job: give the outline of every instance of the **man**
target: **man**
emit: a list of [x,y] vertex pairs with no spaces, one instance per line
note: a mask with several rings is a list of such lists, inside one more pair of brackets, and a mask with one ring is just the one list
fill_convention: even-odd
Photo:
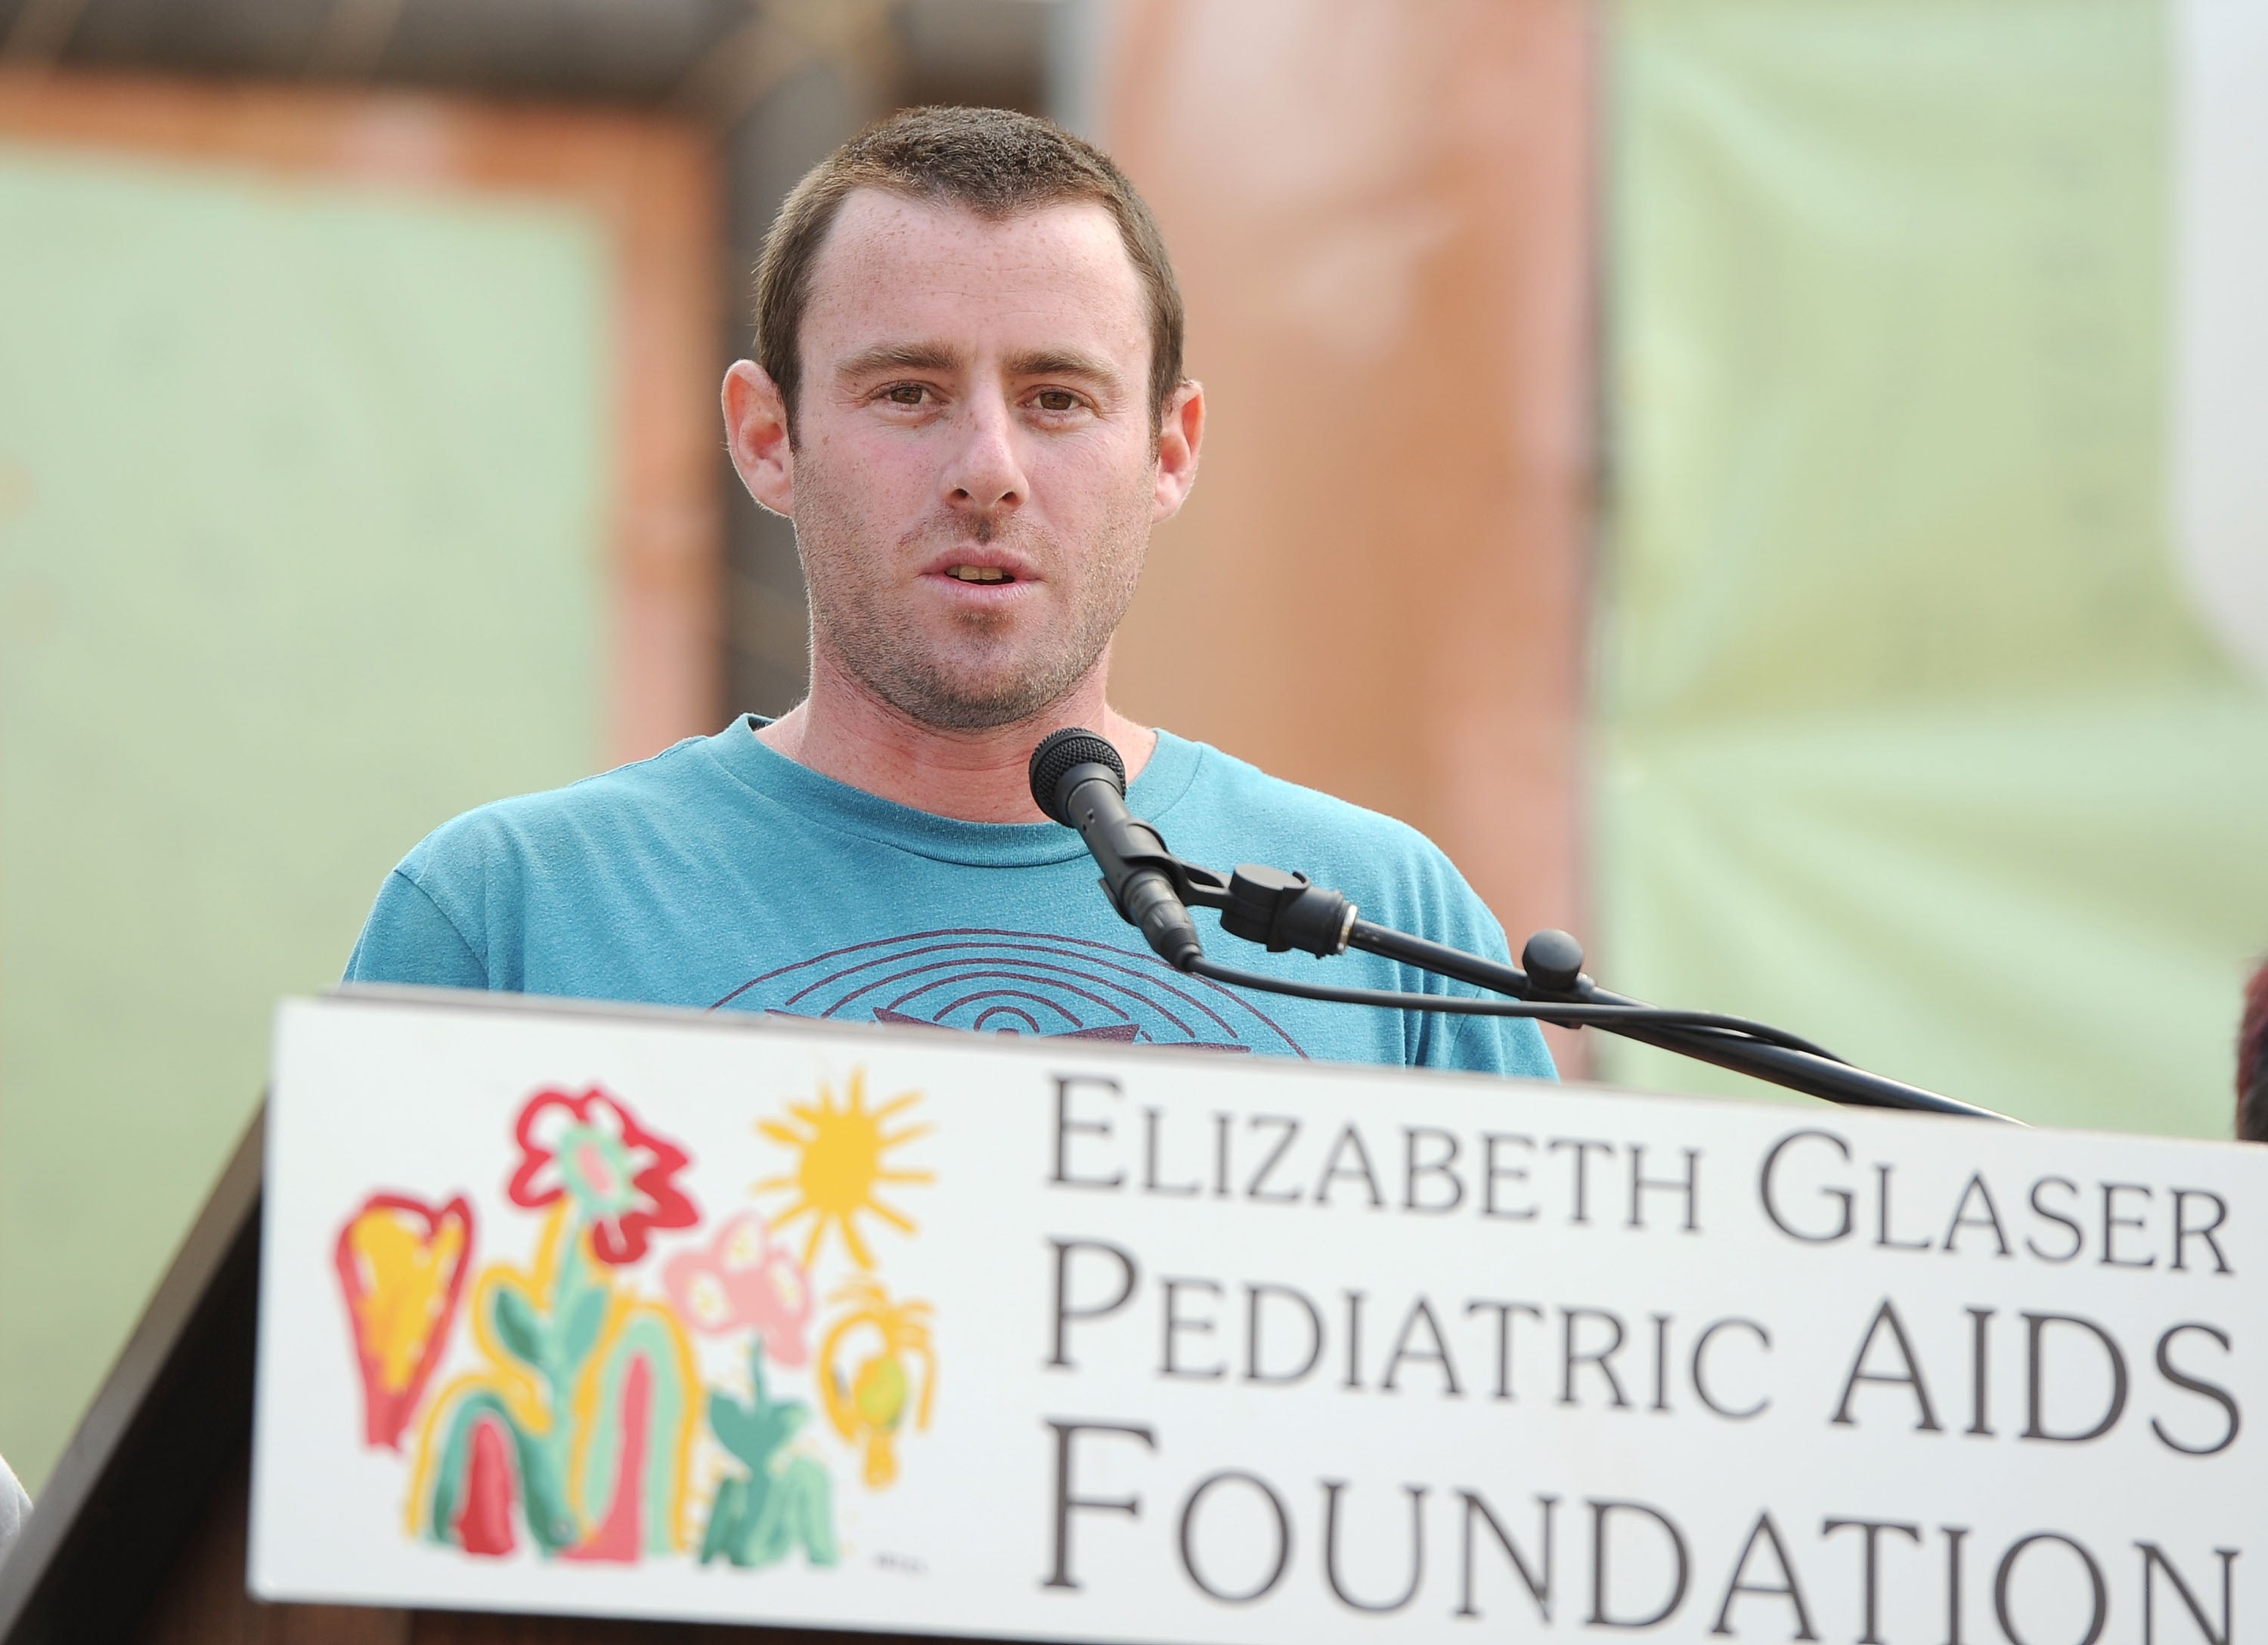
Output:
[[[1300,868],[1356,899],[1367,917],[1501,958],[1503,932],[1442,855],[1413,830],[1120,715],[1105,699],[1110,638],[1133,595],[1152,527],[1176,513],[1194,481],[1205,417],[1202,387],[1182,376],[1182,306],[1147,207],[1105,155],[1042,121],[1001,111],[930,109],[902,114],[841,148],[800,182],[769,235],[757,275],[757,359],[734,365],[723,386],[729,450],[753,497],[793,521],[811,597],[811,686],[806,700],[775,722],[750,719],[567,789],[483,807],[437,830],[388,877],[348,969],[349,980],[407,982],[1549,1076],[1551,1063],[1531,1022],[1342,1007],[1245,994],[1170,970],[1109,908],[1078,836],[1040,817],[1027,789],[1026,760],[1047,732],[1081,724],[1108,736],[1126,759],[1130,805],[1192,861]],[[1383,960],[1270,955],[1213,932],[1239,964],[1351,985],[1443,988]]]

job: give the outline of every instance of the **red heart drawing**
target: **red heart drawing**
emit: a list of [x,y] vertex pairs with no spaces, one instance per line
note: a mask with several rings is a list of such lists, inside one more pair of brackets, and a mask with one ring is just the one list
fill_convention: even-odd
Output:
[[373,1194],[340,1230],[335,1260],[364,1390],[364,1444],[394,1449],[445,1351],[471,1260],[474,1240],[473,1211],[461,1194],[438,1207],[404,1195]]

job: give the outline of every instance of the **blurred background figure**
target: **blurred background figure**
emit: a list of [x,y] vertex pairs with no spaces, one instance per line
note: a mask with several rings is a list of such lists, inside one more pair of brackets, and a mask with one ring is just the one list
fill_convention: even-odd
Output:
[[[0,0],[0,1448],[38,1485],[256,1102],[274,998],[328,985],[399,848],[460,809],[635,758],[799,695],[806,623],[791,534],[744,499],[722,455],[716,386],[745,343],[747,269],[777,202],[806,166],[873,117],[921,101],[997,104],[1049,114],[1111,148],[1157,210],[1176,254],[1212,417],[1204,484],[1160,541],[1114,673],[1126,710],[1415,822],[1451,852],[1512,933],[1568,926],[1610,985],[1664,1001],[1778,1019],[1888,1073],[2043,1122],[2226,1136],[2227,1014],[2268,907],[2268,9],[2241,0],[1852,5],[1830,0]],[[1697,1066],[1561,1037],[1563,1066],[1642,1086],[1771,1095]]]
[[2268,1142],[2268,962],[2264,962],[2251,976],[2245,991],[2245,1004],[2236,1045],[2236,1136],[2244,1141]]

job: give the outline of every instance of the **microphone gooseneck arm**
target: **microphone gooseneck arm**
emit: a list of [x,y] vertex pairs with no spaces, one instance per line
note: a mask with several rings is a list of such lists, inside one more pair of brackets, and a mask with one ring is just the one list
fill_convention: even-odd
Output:
[[[1806,1038],[1749,1019],[1713,1013],[1668,1010],[1602,989],[1583,971],[1581,946],[1567,933],[1546,930],[1530,938],[1517,968],[1360,918],[1356,906],[1340,893],[1273,867],[1241,864],[1229,878],[1175,858],[1154,828],[1133,815],[1124,803],[1124,767],[1113,744],[1076,727],[1054,733],[1035,749],[1029,766],[1033,798],[1048,817],[1079,831],[1102,872],[1101,886],[1121,916],[1141,931],[1152,950],[1177,970],[1234,986],[1320,1001],[1453,1014],[1529,1018],[1572,1028],[1593,1027],[1838,1103],[1933,1112],[2014,1123],[2004,1115],[1859,1069]],[[1205,958],[1189,908],[1218,909],[1223,931],[1278,953],[1296,949],[1328,959],[1353,948],[1506,998],[1491,999],[1308,984],[1224,966]]]

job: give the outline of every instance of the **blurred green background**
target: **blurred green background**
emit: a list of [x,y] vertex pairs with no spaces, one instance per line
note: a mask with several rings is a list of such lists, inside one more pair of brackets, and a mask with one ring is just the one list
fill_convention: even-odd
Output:
[[[1600,614],[1596,850],[1601,946],[1633,992],[1792,1022],[1859,1062],[2041,1122],[2226,1137],[2235,1002],[2268,938],[2268,697],[2206,631],[2173,538],[2174,58],[2167,10],[2137,4],[1626,0],[1613,14],[1609,197],[1614,495]],[[1606,1075],[1668,1088],[1761,1094],[1735,1076],[1609,1041]]]
[[0,145],[0,1445],[27,1481],[41,1479],[259,1100],[273,1000],[335,982],[380,878],[423,831],[481,800],[571,780],[599,763],[608,277],[596,231],[560,208],[326,189]]

